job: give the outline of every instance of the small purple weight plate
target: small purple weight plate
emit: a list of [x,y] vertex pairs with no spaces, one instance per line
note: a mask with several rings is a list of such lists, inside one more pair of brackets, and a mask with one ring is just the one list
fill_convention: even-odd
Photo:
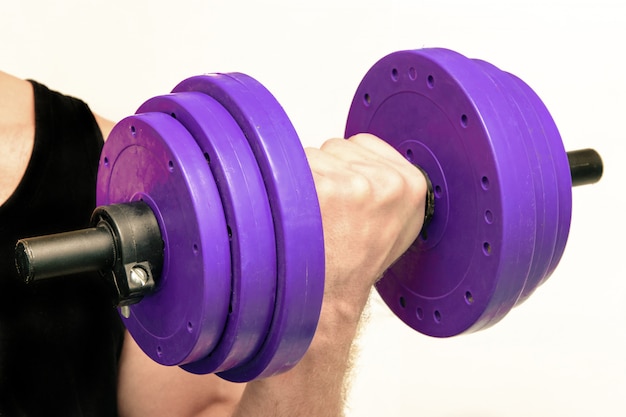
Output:
[[533,174],[533,181],[535,185],[535,200],[537,216],[537,225],[535,235],[535,246],[532,263],[523,289],[515,305],[520,304],[531,295],[546,274],[555,249],[558,221],[559,200],[557,182],[551,150],[549,146],[541,123],[536,114],[535,110],[526,97],[525,92],[511,75],[502,71],[491,64],[482,61],[474,60],[497,85],[499,90],[511,106],[511,116],[517,115],[517,122],[519,129],[519,137],[527,146],[530,164]]
[[370,132],[384,139],[428,173],[435,190],[435,212],[425,237],[420,238],[379,281],[377,289],[394,313],[416,330],[433,336],[444,337],[477,330],[495,324],[513,307],[524,286],[532,261],[535,243],[536,218],[534,182],[525,143],[519,140],[519,129],[515,124],[519,119],[493,82],[474,61],[444,48],[397,52],[383,58],[370,69],[357,89],[347,121],[346,137],[361,132]]
[[151,207],[159,223],[164,244],[164,261],[163,270],[155,292],[144,297],[141,302],[130,307],[130,317],[124,320],[125,325],[144,352],[156,362],[167,365],[178,365],[197,360],[217,344],[225,326],[230,295],[230,257],[226,224],[218,192],[212,174],[200,149],[186,129],[171,116],[159,113],[128,116],[115,126],[104,146],[100,160],[97,183],[97,205],[103,205],[142,200]]
[[267,333],[273,315],[276,280],[276,252],[273,222],[263,180],[254,156],[242,131],[227,111],[217,102],[206,94],[195,92],[188,92],[165,95],[150,99],[139,108],[138,112],[162,112],[173,116],[190,132],[207,157],[221,197],[230,236],[232,283],[232,292],[229,311],[224,332],[217,346],[203,358],[182,366],[187,371],[204,374],[227,370],[246,362],[259,348]]
[[535,92],[521,80],[515,76],[511,75],[525,93],[540,120],[551,151],[550,156],[555,167],[559,202],[557,238],[555,248],[550,265],[544,276],[543,280],[538,283],[539,286],[549,278],[558,264],[564,252],[570,228],[572,209],[572,187],[571,174],[566,152],[558,129],[553,119],[545,105]]
[[247,138],[259,165],[267,190],[275,228],[278,268],[276,302],[272,323],[262,346],[253,359],[247,363],[217,375],[228,380],[241,382],[270,376],[290,369],[300,360],[308,348],[315,332],[322,302],[325,270],[322,222],[319,205],[311,172],[299,139],[290,121],[282,108],[268,90],[251,77],[237,73],[198,76],[185,80],[175,88],[174,92],[197,91],[207,94],[215,99],[227,109],[237,122]]

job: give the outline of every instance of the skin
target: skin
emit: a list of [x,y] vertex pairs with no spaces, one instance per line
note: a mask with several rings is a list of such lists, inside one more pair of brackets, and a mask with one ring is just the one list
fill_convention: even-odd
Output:
[[0,91],[4,95],[0,103],[0,155],[6,155],[0,166],[0,202],[4,202],[15,190],[25,172],[34,144],[34,104],[31,85],[0,71]]
[[[126,334],[120,366],[118,391],[119,409],[121,417],[158,416],[303,416],[332,417],[342,416],[353,354],[352,348],[373,285],[390,265],[404,253],[416,238],[422,226],[427,184],[422,174],[390,146],[372,135],[362,134],[348,139],[330,139],[319,148],[305,148],[320,202],[324,231],[326,274],[324,297],[318,328],[308,351],[296,366],[283,374],[245,384],[233,384],[212,375],[194,375],[177,368],[158,365],[144,354],[130,336]],[[29,83],[0,71],[0,91],[3,95],[0,105],[0,155],[7,155],[0,167],[0,203],[5,202],[18,185],[27,167],[34,141],[34,122],[32,88]],[[96,119],[106,139],[114,123],[96,115]]]

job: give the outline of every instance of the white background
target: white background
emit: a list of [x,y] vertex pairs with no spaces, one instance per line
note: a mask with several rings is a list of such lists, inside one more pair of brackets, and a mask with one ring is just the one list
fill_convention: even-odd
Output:
[[306,3],[286,0],[262,1],[158,1],[99,0],[47,1],[5,1],[0,8],[0,69],[25,78],[34,78],[60,91],[83,98],[98,113],[115,120],[132,113],[144,99],[167,92],[183,78],[205,72],[243,71],[262,81],[282,103],[306,145],[318,145],[327,138],[342,135],[347,110],[360,79],[376,60],[395,50],[437,46],[453,49],[473,58],[481,58],[521,77],[540,94],[560,128],[567,150],[593,146],[604,156],[605,177],[598,185],[574,189],[574,211],[568,247],[555,275],[529,299],[493,328],[471,335],[439,340],[415,333],[395,318],[377,298],[372,303],[371,316],[361,338],[361,347],[348,406],[348,416],[415,415],[450,417],[533,416],[626,416],[626,276],[624,262],[626,223],[624,219],[626,84],[625,74],[626,4],[620,0],[519,1],[317,0]]

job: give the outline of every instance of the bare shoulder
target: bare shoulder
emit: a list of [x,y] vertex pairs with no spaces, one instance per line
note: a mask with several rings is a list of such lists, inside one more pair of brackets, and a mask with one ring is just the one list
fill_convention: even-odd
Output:
[[[32,85],[27,81],[2,71],[0,71],[0,93],[2,96],[2,101],[0,101],[0,107],[4,113],[12,108],[11,101],[5,101],[5,99],[12,100],[14,104],[32,104]],[[1,115],[4,119],[4,114]]]
[[99,115],[94,113],[94,116],[99,127],[105,140],[105,142],[109,135],[115,124],[116,123]]
[[0,153],[1,157],[0,164],[0,204],[4,202],[14,191],[24,174],[28,165],[34,144],[35,123],[34,118],[34,102],[32,86],[29,82],[0,71]]

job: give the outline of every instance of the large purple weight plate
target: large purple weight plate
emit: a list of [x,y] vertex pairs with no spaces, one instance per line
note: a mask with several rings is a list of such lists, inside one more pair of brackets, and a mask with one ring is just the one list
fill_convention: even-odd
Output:
[[162,112],[173,116],[190,132],[207,157],[221,197],[230,238],[232,279],[232,291],[229,311],[224,332],[217,346],[203,358],[182,366],[188,371],[195,373],[212,373],[229,369],[247,362],[259,348],[267,333],[273,313],[276,281],[276,254],[274,228],[267,196],[260,171],[246,139],[236,122],[220,104],[206,94],[195,92],[186,92],[161,96],[150,99],[139,108],[138,112]]
[[199,76],[185,80],[175,88],[173,92],[196,91],[208,94],[226,108],[237,122],[247,138],[260,168],[266,187],[275,228],[278,267],[276,300],[273,318],[266,338],[254,358],[242,365],[217,375],[228,380],[241,382],[270,376],[290,369],[300,360],[308,348],[315,332],[320,312],[324,286],[324,257],[323,234],[320,210],[311,172],[299,139],[285,112],[270,92],[257,81],[243,74],[231,73]]
[[97,205],[103,205],[142,200],[151,207],[158,221],[164,243],[164,265],[154,293],[146,296],[141,302],[130,307],[130,317],[123,322],[141,348],[156,362],[167,365],[177,365],[195,361],[203,357],[206,350],[212,350],[222,334],[227,316],[230,296],[230,257],[226,224],[220,199],[212,174],[201,151],[188,131],[171,116],[159,113],[151,113],[127,117],[115,126],[104,146],[100,160],[97,183]]
[[397,52],[382,59],[371,68],[359,86],[350,110],[346,130],[347,137],[360,132],[370,132],[384,139],[428,173],[435,190],[435,213],[424,237],[420,238],[379,281],[377,289],[395,314],[416,330],[433,336],[444,337],[477,330],[495,324],[514,306],[526,282],[534,254],[537,220],[534,175],[529,163],[530,151],[520,138],[519,113],[514,110],[493,81],[477,63],[457,53],[442,48]]

